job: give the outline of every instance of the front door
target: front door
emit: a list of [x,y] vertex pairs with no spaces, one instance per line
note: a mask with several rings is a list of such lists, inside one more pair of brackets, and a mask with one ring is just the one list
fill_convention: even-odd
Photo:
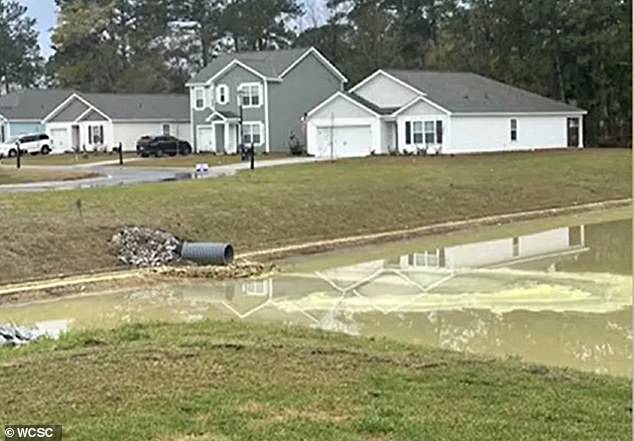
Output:
[[73,125],[71,129],[71,138],[72,138],[71,142],[71,146],[74,150],[78,151],[80,146],[80,130],[79,125]]
[[567,132],[568,146],[570,148],[578,148],[580,140],[580,123],[579,118],[568,118],[567,123],[568,128]]
[[214,124],[215,140],[215,151],[218,153],[226,153],[225,146],[225,124]]

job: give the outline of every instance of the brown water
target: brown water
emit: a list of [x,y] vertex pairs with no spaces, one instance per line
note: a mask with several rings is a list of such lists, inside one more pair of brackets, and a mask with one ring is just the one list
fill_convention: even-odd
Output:
[[632,219],[615,219],[613,215],[609,221],[594,223],[594,217],[572,219],[570,226],[527,224],[430,240],[346,251],[287,262],[285,273],[259,280],[217,283],[191,283],[169,284],[153,288],[88,293],[78,297],[0,308],[0,323],[38,324],[44,327],[63,328],[109,327],[122,323],[150,321],[191,321],[206,318],[283,322],[358,335],[378,336],[454,350],[502,356],[516,356],[541,364],[570,367],[598,373],[626,376],[631,373],[632,237]]

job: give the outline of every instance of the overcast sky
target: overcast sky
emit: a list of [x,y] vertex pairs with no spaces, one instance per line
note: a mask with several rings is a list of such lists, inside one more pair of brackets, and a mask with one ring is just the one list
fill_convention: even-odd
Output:
[[[50,38],[50,30],[56,25],[55,5],[54,0],[17,0],[21,3],[25,5],[29,8],[29,15],[37,20],[37,25],[40,35],[39,41],[41,50],[44,57],[50,56],[52,52]],[[318,15],[323,12],[325,0],[309,1],[306,4],[316,4],[314,12]],[[303,28],[309,24],[310,18],[306,17],[301,24]],[[314,15],[309,11],[308,15]]]

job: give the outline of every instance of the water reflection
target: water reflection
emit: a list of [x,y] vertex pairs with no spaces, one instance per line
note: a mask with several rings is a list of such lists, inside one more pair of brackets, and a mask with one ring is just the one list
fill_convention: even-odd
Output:
[[431,249],[368,261],[361,256],[358,263],[320,271],[278,275],[266,279],[236,282],[168,285],[150,289],[104,293],[0,310],[0,320],[27,324],[45,320],[70,320],[75,327],[110,326],[118,323],[151,320],[187,321],[208,318],[278,321],[357,335],[380,336],[456,350],[498,355],[517,355],[529,361],[619,375],[629,375],[631,359],[631,275],[625,269],[631,262],[631,220],[602,224],[553,229],[533,234]]

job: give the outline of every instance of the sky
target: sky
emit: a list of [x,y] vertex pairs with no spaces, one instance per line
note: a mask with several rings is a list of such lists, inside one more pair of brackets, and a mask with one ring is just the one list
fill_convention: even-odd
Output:
[[37,28],[40,34],[39,41],[40,46],[43,56],[46,57],[50,56],[52,52],[50,38],[50,29],[55,26],[56,22],[55,5],[54,0],[17,0],[22,4],[28,7],[28,14],[37,20]]

